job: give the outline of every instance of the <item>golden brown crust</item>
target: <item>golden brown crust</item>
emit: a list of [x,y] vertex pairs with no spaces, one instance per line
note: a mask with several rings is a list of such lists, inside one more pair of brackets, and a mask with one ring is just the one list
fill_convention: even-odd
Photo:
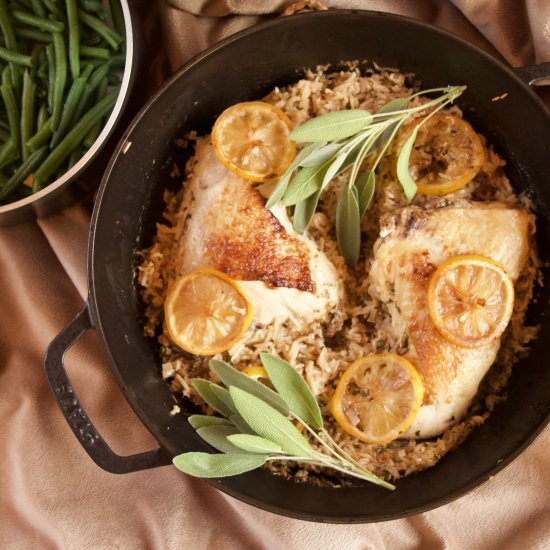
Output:
[[[286,230],[273,214],[265,208],[265,199],[243,179],[240,183],[231,187],[231,199],[236,206],[232,217],[218,222],[216,233],[210,235],[205,244],[205,259],[208,264],[238,280],[259,280],[272,287],[286,287],[312,292],[314,288],[309,266],[309,255],[304,245],[288,234]],[[234,223],[234,219],[239,219],[239,223]]]
[[206,266],[220,270],[235,279],[243,281],[262,281],[270,287],[286,287],[311,292],[315,292],[315,285],[311,274],[309,249],[298,237],[291,235],[273,213],[265,208],[265,200],[250,182],[228,170],[218,161],[211,144],[206,139],[197,142],[197,152],[193,172],[186,185],[182,205],[184,216],[181,226],[181,236],[178,247],[177,269],[182,273]]

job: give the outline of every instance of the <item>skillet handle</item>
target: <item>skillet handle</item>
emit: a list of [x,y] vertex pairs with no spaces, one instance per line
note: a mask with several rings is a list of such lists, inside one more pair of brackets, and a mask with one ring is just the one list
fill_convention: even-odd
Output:
[[546,62],[537,65],[527,66],[516,68],[514,70],[517,75],[528,84],[533,85],[536,81],[545,79],[550,77],[550,62]]
[[93,327],[90,317],[87,302],[80,312],[55,338],[48,347],[45,356],[45,372],[60,409],[75,435],[83,447],[96,464],[106,471],[119,474],[148,469],[169,464],[171,460],[158,446],[155,450],[128,456],[121,456],[114,453],[92,424],[83,408],[72,386],[64,366],[64,355],[82,334]]

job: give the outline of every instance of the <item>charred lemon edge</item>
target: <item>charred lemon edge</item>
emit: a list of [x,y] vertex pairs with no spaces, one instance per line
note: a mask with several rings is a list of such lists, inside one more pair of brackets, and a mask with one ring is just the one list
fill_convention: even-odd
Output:
[[[471,348],[480,347],[492,341],[502,335],[506,328],[513,312],[515,297],[514,283],[505,269],[500,263],[493,259],[482,255],[472,254],[454,256],[442,263],[431,276],[428,286],[427,304],[429,317],[435,327],[442,336],[453,343],[462,347]],[[435,295],[437,283],[442,278],[442,274],[450,267],[464,265],[475,265],[496,271],[500,273],[508,291],[508,299],[506,305],[505,312],[499,325],[499,330],[492,331],[487,337],[479,339],[475,342],[467,342],[461,340],[445,329],[445,328],[439,320],[439,316],[435,306]]]
[[[465,128],[476,149],[479,149],[479,154],[475,155],[475,162],[472,167],[468,170],[459,178],[445,182],[434,184],[426,183],[421,179],[415,182],[417,186],[417,194],[436,196],[440,196],[452,193],[463,188],[474,179],[481,169],[486,159],[486,152],[480,137],[470,123],[462,118],[456,116],[445,112],[440,112],[431,117],[427,124],[437,119],[447,117],[452,118],[455,123]],[[404,126],[403,130],[403,134],[400,140],[403,143],[417,125],[423,121],[426,117],[414,119]],[[397,163],[398,155],[395,155],[395,163]]]
[[223,166],[240,177],[249,181],[256,183],[265,183],[278,178],[284,174],[296,156],[296,143],[288,137],[288,152],[285,161],[280,168],[276,172],[263,176],[256,175],[240,168],[222,154],[219,144],[221,122],[223,118],[233,111],[243,107],[256,107],[268,110],[285,123],[290,132],[292,129],[292,123],[286,114],[278,107],[272,104],[262,101],[250,101],[246,102],[242,102],[232,105],[223,111],[216,120],[212,129],[211,138],[216,156]]
[[[335,391],[329,402],[329,410],[341,428],[350,435],[364,442],[372,444],[385,445],[398,438],[400,435],[408,430],[417,415],[423,400],[424,394],[424,385],[421,377],[417,369],[410,361],[403,357],[393,353],[384,353],[365,356],[354,361],[346,370],[343,374],[338,383]],[[347,385],[355,371],[366,362],[371,363],[388,360],[399,363],[407,372],[411,380],[414,390],[414,402],[407,417],[389,433],[387,437],[376,439],[365,435],[365,433],[358,429],[349,422],[342,407],[342,398],[345,392]]]
[[[217,269],[207,267],[196,269],[176,279],[170,286],[164,304],[164,308],[165,320],[164,324],[169,337],[172,342],[183,350],[194,355],[201,356],[208,356],[223,352],[227,350],[239,340],[240,340],[248,329],[251,323],[253,312],[252,304],[244,291],[237,281]],[[243,298],[246,305],[246,313],[243,320],[241,329],[236,337],[232,339],[230,345],[218,346],[213,346],[201,348],[184,345],[174,336],[170,326],[168,310],[172,301],[171,298],[172,294],[188,281],[196,278],[202,275],[207,275],[214,276],[226,282]]]

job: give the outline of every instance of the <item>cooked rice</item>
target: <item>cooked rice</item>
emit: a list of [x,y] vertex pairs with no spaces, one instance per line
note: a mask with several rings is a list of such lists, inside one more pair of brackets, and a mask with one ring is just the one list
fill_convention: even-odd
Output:
[[[515,310],[509,327],[504,337],[497,361],[488,373],[466,418],[449,429],[439,437],[423,441],[396,441],[384,446],[366,444],[343,432],[328,411],[327,405],[341,373],[355,360],[367,354],[384,352],[407,353],[408,341],[396,340],[391,327],[391,318],[383,304],[369,294],[369,268],[372,261],[372,246],[379,235],[380,217],[408,204],[401,187],[392,174],[390,153],[380,165],[377,174],[377,190],[372,206],[362,221],[363,242],[361,259],[353,272],[348,271],[337,249],[334,226],[336,198],[348,175],[342,175],[325,190],[307,233],[334,264],[348,291],[344,324],[337,336],[327,337],[320,322],[297,328],[288,323],[251,326],[244,337],[227,352],[215,357],[226,360],[239,369],[259,364],[259,352],[275,353],[294,365],[305,378],[320,402],[327,428],[337,442],[367,468],[386,479],[395,479],[432,466],[443,456],[458,445],[475,427],[484,422],[497,401],[504,397],[504,389],[514,363],[526,352],[528,344],[536,336],[537,328],[524,326],[526,308],[532,297],[534,284],[539,274],[539,263],[534,244],[526,267],[516,286]],[[158,339],[162,364],[162,375],[174,392],[201,404],[190,383],[190,378],[210,375],[207,364],[209,359],[192,356],[171,345],[162,329],[164,300],[167,288],[174,275],[173,255],[179,206],[182,196],[181,192],[175,193],[165,192],[165,223],[158,223],[153,245],[141,253],[138,278],[145,304],[145,334]],[[412,94],[408,76],[393,70],[369,71],[363,75],[356,67],[346,71],[327,74],[321,69],[307,73],[303,79],[285,88],[277,88],[264,99],[281,108],[295,125],[329,111],[361,107],[373,112],[392,99]],[[502,201],[512,205],[531,206],[528,197],[515,194],[504,172],[505,161],[489,146],[485,164],[476,179],[451,197],[476,200]],[[280,473],[292,475],[298,480],[311,479],[311,469],[274,463],[270,467]],[[418,195],[412,204],[420,205],[430,198]],[[454,106],[451,111],[461,117],[461,111]]]

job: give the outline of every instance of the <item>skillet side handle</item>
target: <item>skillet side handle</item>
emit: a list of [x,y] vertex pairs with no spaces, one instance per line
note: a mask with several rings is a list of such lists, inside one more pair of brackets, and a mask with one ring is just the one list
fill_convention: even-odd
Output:
[[83,408],[73,388],[64,366],[64,357],[66,352],[84,332],[93,328],[90,317],[87,302],[84,307],[76,317],[63,329],[49,345],[45,355],[45,372],[59,407],[74,434],[93,461],[104,470],[118,474],[133,472],[165,465],[171,462],[168,456],[158,447],[154,450],[129,456],[121,456],[114,453],[92,424]]
[[537,65],[527,66],[516,68],[514,70],[517,75],[529,85],[532,86],[536,82],[543,79],[550,78],[550,62],[546,62]]

